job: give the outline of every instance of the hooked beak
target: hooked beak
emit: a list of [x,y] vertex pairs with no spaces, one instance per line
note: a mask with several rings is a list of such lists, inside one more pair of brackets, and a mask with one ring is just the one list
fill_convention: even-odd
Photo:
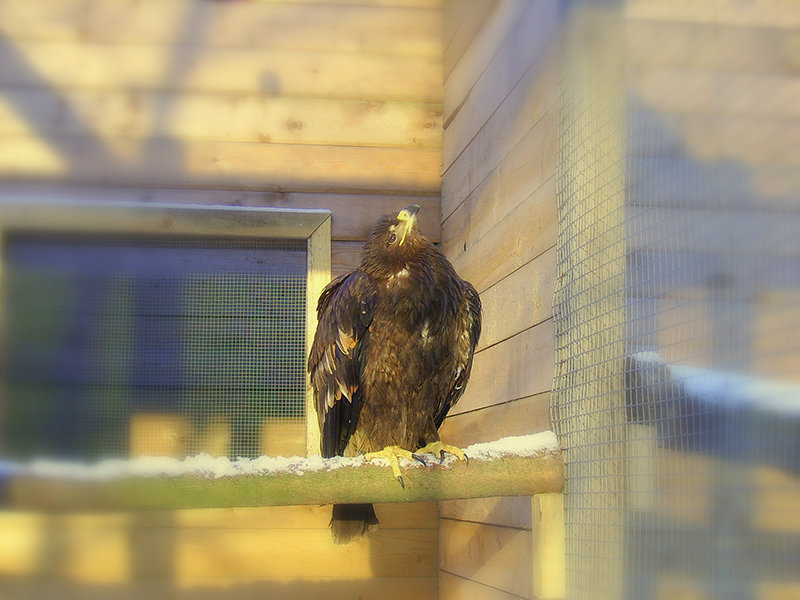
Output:
[[398,213],[397,218],[400,222],[402,226],[401,237],[399,244],[402,245],[408,233],[415,225],[420,206],[416,204],[411,205],[406,207]]

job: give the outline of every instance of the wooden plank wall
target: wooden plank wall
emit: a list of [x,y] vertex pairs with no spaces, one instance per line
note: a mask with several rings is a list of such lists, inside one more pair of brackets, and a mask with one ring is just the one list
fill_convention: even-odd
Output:
[[330,516],[329,507],[272,507],[268,508],[191,510],[159,513],[92,515],[50,515],[0,512],[0,597],[18,600],[56,598],[68,600],[133,599],[144,598],[182,600],[281,598],[350,600],[356,598],[403,600],[409,598],[436,599],[437,520],[435,503],[380,505],[376,510],[385,523],[381,530],[347,547],[334,546],[327,526]]
[[[332,268],[334,276],[356,266],[360,247],[376,218],[414,202],[420,203],[422,231],[435,242],[440,240],[442,93],[442,0],[274,0],[233,2],[185,0],[8,0],[0,3],[0,199],[152,203],[157,202],[331,209],[332,217]],[[334,547],[327,529],[329,507],[179,512],[160,515],[81,517],[0,514],[0,596],[19,598],[227,598],[231,597],[354,598],[436,598],[437,589],[438,516],[435,503],[377,508],[384,528],[368,540],[346,547]]]
[[436,241],[439,236],[438,212],[440,187],[442,74],[441,37],[441,0],[362,0],[231,2],[180,0],[69,0],[31,3],[24,0],[10,0],[0,5],[0,198],[53,198],[107,201],[180,202],[332,209],[334,274],[350,268],[358,258],[359,244],[377,217],[416,201],[422,205],[423,230]]
[[[559,26],[558,0],[449,0],[445,3],[444,42],[445,65],[442,204],[442,247],[461,275],[477,287],[484,306],[483,330],[466,393],[451,413],[441,429],[443,440],[461,445],[549,429],[549,399],[553,373],[554,337],[551,306],[554,288],[556,231],[555,168],[558,81],[555,62],[548,45]],[[440,598],[531,598],[533,593],[531,500],[527,497],[442,502],[440,506]]]
[[[789,1],[696,3],[689,0],[627,0],[625,10],[631,131],[629,140],[630,264],[632,281],[642,283],[629,289],[630,319],[641,319],[640,327],[630,329],[668,361],[720,370],[741,370],[767,381],[800,382],[800,281],[798,274],[800,217],[798,199],[800,195],[800,4]],[[644,569],[632,559],[629,577],[655,598],[690,597],[700,599],[741,594],[760,599],[800,598],[797,553],[788,552],[783,570],[754,548],[777,547],[777,539],[798,540],[800,480],[792,470],[769,464],[747,464],[665,448],[652,427],[634,425],[630,427],[630,478],[629,508],[648,515],[650,523],[672,523],[659,548],[663,556],[685,556],[690,549],[706,559],[678,564],[657,561],[650,576],[635,575]],[[748,566],[746,573],[722,571],[702,546],[706,539],[716,544],[730,534],[739,537]],[[757,449],[794,456],[795,451],[778,437],[765,439],[778,429],[774,423],[760,427],[754,416],[739,436]],[[670,280],[670,273],[682,273],[681,286]],[[734,501],[725,493],[734,484],[738,488]],[[649,550],[640,543],[642,556]],[[682,536],[682,530],[699,537]]]
[[[800,6],[794,2],[718,2],[712,7],[686,1],[630,0],[625,4],[626,52],[630,93],[628,163],[631,285],[629,290],[632,319],[641,319],[640,335],[669,361],[686,362],[709,368],[743,369],[763,377],[800,382],[799,314],[800,282],[796,266],[800,251],[798,200],[800,196],[800,54],[796,42],[800,28]],[[719,328],[726,312],[739,324],[726,333]],[[681,273],[682,280],[676,289],[667,273]]]

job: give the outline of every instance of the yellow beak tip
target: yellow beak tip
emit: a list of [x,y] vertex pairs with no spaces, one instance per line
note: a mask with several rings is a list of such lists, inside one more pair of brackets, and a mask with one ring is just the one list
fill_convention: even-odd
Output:
[[413,204],[401,210],[398,214],[398,219],[403,222],[409,221],[415,219],[421,207],[417,204]]

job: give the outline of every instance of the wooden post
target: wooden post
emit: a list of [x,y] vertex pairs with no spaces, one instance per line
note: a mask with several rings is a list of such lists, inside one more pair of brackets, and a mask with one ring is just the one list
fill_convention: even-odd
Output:
[[532,496],[532,550],[533,566],[532,570],[533,588],[533,597],[539,600],[559,600],[566,597],[566,550],[564,504],[564,495],[560,493],[550,493]]
[[597,3],[577,2],[571,11],[564,39],[560,106],[562,123],[558,142],[557,193],[559,220],[557,288],[553,304],[557,343],[552,415],[566,456],[566,509],[570,512],[568,558],[580,563],[569,571],[568,586],[570,597],[577,599],[616,600],[623,597],[624,571],[625,444],[624,373],[625,337],[625,144],[622,46],[624,38],[618,1]]
[[[319,297],[324,287],[331,281],[331,218],[329,217],[316,229],[308,239],[307,254],[306,323],[306,357],[312,345],[317,325],[317,315],[316,308]],[[306,456],[321,455],[319,424],[313,392],[308,372],[306,372]]]

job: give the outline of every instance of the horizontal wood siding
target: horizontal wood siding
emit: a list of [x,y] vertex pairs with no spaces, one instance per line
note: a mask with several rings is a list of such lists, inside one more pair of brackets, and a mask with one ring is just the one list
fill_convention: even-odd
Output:
[[477,582],[471,579],[451,574],[443,571],[440,576],[440,600],[517,600],[521,597]]
[[[412,598],[423,600],[434,600],[438,598],[435,579],[427,577],[373,577],[361,579],[327,577],[258,580],[233,579],[218,581],[208,586],[186,585],[155,578],[138,577],[134,583],[125,585],[66,583],[61,579],[40,580],[34,587],[22,581],[10,580],[3,588],[8,591],[7,597],[16,600],[39,600],[43,598],[57,598],[61,600],[138,600],[145,598],[156,600],[205,600],[211,598],[246,600],[262,600],[266,598],[345,600],[360,598],[367,600],[405,600]],[[480,596],[482,600],[490,597]]]
[[[736,369],[772,383],[800,382],[800,348],[798,344],[800,281],[798,277],[798,198],[800,194],[800,98],[799,3],[788,1],[698,3],[687,0],[628,0],[625,4],[629,134],[627,142],[628,296],[627,314],[634,347],[655,349],[670,363],[689,364],[714,371]],[[755,546],[772,534],[790,539],[800,531],[796,500],[790,510],[789,497],[800,498],[796,473],[767,465],[731,464],[728,460],[665,447],[652,426],[629,425],[628,507],[645,515],[640,522],[669,523],[669,534],[636,548],[644,555],[657,544],[660,552],[683,556],[689,549],[705,557],[703,542],[716,543],[732,531]],[[669,566],[655,560],[651,582],[654,596],[707,598],[724,581],[717,576],[696,575],[704,568],[689,561]],[[735,581],[725,593],[750,586],[760,598],[793,598],[800,592],[796,570],[773,575],[774,562],[762,562],[757,551],[748,555],[747,585]],[[771,438],[772,424],[753,436],[750,446],[761,451],[771,446],[791,456],[792,450]],[[748,499],[733,507],[717,483],[731,477],[731,468],[741,483],[739,496]],[[721,314],[736,326],[719,327]],[[682,536],[684,530],[697,537]]]
[[174,40],[176,31],[199,29],[203,32],[203,42],[211,47],[248,46],[255,48],[286,50],[312,50],[404,54],[440,58],[439,21],[430,18],[430,10],[440,7],[438,0],[401,1],[393,0],[371,2],[339,0],[324,2],[314,1],[314,10],[308,11],[309,0],[260,2],[254,6],[242,5],[227,6],[221,3],[197,3],[190,0],[95,1],[61,0],[56,6],[19,0],[9,0],[0,7],[0,30],[7,35],[16,35],[54,41],[92,41],[103,43],[169,44]]
[[505,591],[519,597],[529,597],[531,582],[531,532],[527,530],[456,520],[442,519],[440,523],[440,533],[442,537],[442,546],[440,554],[440,562],[442,570],[447,573],[469,579],[492,588]]
[[[445,10],[459,24],[446,34],[443,126],[442,247],[462,276],[473,283],[481,294],[484,310],[483,329],[466,392],[440,429],[443,440],[461,445],[550,429],[549,406],[555,343],[552,319],[552,298],[555,282],[555,246],[557,227],[555,196],[555,144],[557,132],[557,64],[549,46],[558,29],[558,1],[517,2],[513,0],[472,3],[446,1]],[[440,503],[440,598],[531,598],[533,593],[531,500],[527,498],[496,498],[492,499],[450,501]]]
[[[628,143],[628,310],[633,321],[632,333],[655,346],[670,361],[695,363],[708,368],[731,352],[712,345],[720,332],[712,330],[719,313],[737,314],[744,323],[737,346],[748,348],[750,365],[739,365],[759,376],[798,381],[799,353],[788,337],[798,321],[787,307],[800,288],[795,264],[799,255],[797,199],[800,193],[800,110],[798,106],[800,55],[797,50],[798,5],[789,1],[764,2],[757,12],[750,3],[722,2],[712,8],[681,1],[629,0],[625,6],[626,52],[630,98]],[[714,287],[725,280],[724,297]],[[673,277],[653,277],[653,273],[676,273]]]
[[166,187],[254,189],[258,190],[439,195],[442,91],[441,3],[436,1],[319,3],[306,1],[239,3],[157,0],[111,2],[67,0],[56,7],[12,0],[0,6],[0,178],[7,181]]
[[[362,245],[377,217],[416,202],[421,205],[420,227],[429,240],[440,241],[442,106],[442,0],[288,0],[256,2],[198,2],[194,0],[68,0],[41,3],[12,0],[0,4],[0,201],[71,201],[85,203],[161,203],[327,209],[332,211],[331,239],[332,276],[356,267]],[[343,548],[331,544],[329,506],[84,517],[1,514],[0,597],[204,599],[237,597],[432,599],[438,596],[438,512],[436,504],[378,506],[381,529],[368,539]],[[282,431],[290,448],[292,432]],[[153,453],[153,446],[133,450]]]
[[[438,528],[436,503],[377,505],[383,527],[368,538],[348,546],[334,546],[328,529],[329,507],[278,507],[247,509],[221,509],[133,514],[87,515],[52,515],[0,512],[0,520],[4,533],[0,546],[0,563],[4,577],[0,589],[14,598],[44,597],[58,587],[60,598],[136,597],[136,593],[146,593],[148,598],[222,598],[239,589],[245,597],[255,597],[255,593],[284,593],[300,598],[335,597],[404,598],[407,593],[431,600],[437,597],[436,563]],[[379,593],[381,585],[392,589]]]

